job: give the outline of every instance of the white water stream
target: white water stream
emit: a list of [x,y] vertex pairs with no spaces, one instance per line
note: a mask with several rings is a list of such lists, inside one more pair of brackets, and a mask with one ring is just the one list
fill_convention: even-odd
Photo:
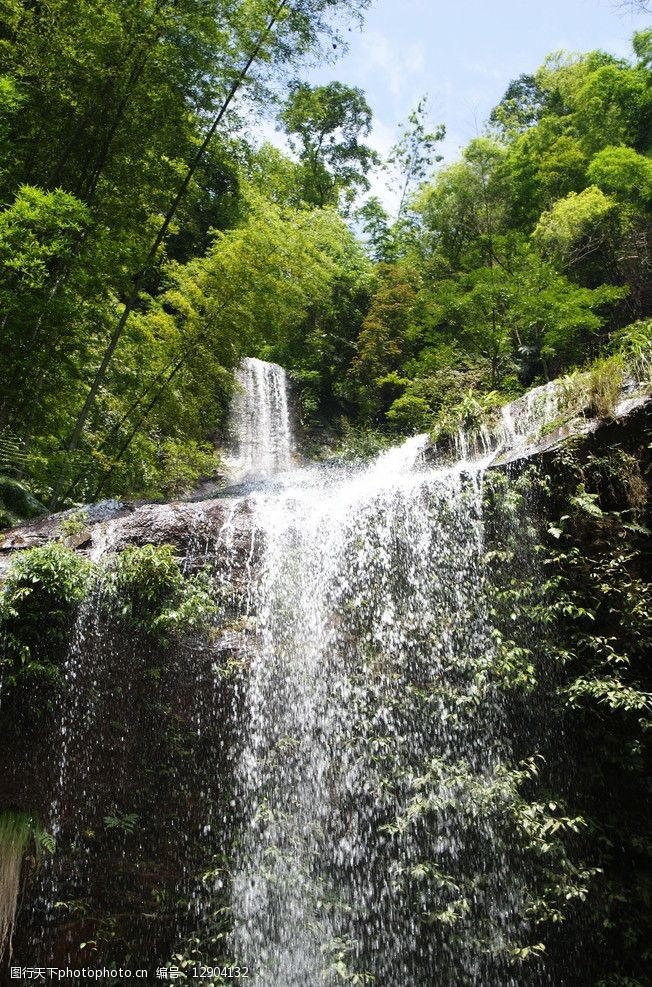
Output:
[[252,358],[246,358],[242,362],[237,378],[238,387],[232,405],[230,429],[235,448],[235,455],[231,465],[234,473],[240,479],[267,477],[291,468],[294,443],[290,420],[286,373],[280,366]]
[[[486,575],[483,554],[482,477],[493,453],[443,469],[427,465],[422,458],[428,438],[418,435],[361,470],[307,468],[288,473],[248,497],[262,560],[251,592],[256,644],[249,672],[237,783],[244,826],[233,887],[234,953],[251,968],[260,987],[299,987],[346,982],[362,984],[509,987],[516,984],[503,948],[520,935],[522,900],[517,869],[511,867],[494,810],[479,811],[454,777],[463,772],[479,803],[487,798],[509,752],[500,699],[486,684],[494,647],[485,594]],[[267,408],[288,406],[277,395],[281,374],[247,363],[243,379],[248,390],[235,414],[243,429],[240,446],[252,472],[269,471],[280,427]],[[449,911],[451,924],[438,924],[434,916]],[[420,882],[418,875],[441,874],[442,878]],[[263,451],[262,471],[255,460],[256,448]],[[249,411],[257,401],[261,410],[258,419]]]

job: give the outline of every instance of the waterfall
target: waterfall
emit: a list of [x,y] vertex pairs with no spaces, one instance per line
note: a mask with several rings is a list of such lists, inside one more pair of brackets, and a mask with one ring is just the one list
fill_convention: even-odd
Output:
[[235,395],[231,412],[230,431],[234,441],[234,473],[242,478],[264,478],[288,469],[292,466],[293,440],[288,401],[286,371],[278,365],[253,358],[244,358],[237,375],[238,390]]
[[[510,751],[501,698],[489,684],[495,641],[487,604],[483,538],[483,470],[492,456],[442,469],[423,463],[426,436],[417,436],[382,455],[365,470],[303,470],[279,489],[256,492],[249,501],[261,557],[250,600],[257,635],[248,678],[237,781],[238,802],[244,821],[232,897],[235,955],[251,966],[261,987],[373,982],[506,987],[517,984],[506,957],[506,946],[524,931],[518,868],[506,864],[509,855],[496,806],[479,814],[457,787],[456,772],[463,771],[488,807]],[[420,905],[422,925],[413,912],[420,868],[442,874],[441,889]],[[450,909],[451,927],[436,928],[435,914]],[[421,819],[413,811],[422,798],[429,807]]]
[[[336,983],[452,987],[552,987],[543,965],[523,972],[511,965],[512,952],[535,935],[529,925],[526,847],[512,831],[516,791],[511,773],[522,755],[510,726],[509,698],[494,674],[498,643],[485,520],[486,471],[498,449],[520,444],[534,421],[555,409],[547,391],[504,412],[497,439],[461,443],[468,456],[446,466],[434,459],[427,436],[415,436],[364,466],[312,466],[291,470],[293,443],[285,374],[280,367],[252,359],[244,361],[232,416],[238,467],[246,477],[276,477],[240,495],[193,504],[146,505],[97,527],[89,551],[99,570],[94,594],[79,608],[62,671],[66,692],[55,713],[39,789],[52,805],[48,823],[60,846],[31,900],[32,923],[21,942],[31,957],[46,961],[95,935],[85,911],[71,912],[74,930],[61,932],[61,902],[120,900],[134,873],[173,912],[171,902],[188,902],[169,928],[160,919],[155,933],[138,931],[138,955],[159,965],[180,954],[191,931],[204,959],[216,944],[250,973],[256,987],[335,987]],[[169,651],[123,622],[126,609],[112,580],[111,567],[134,532],[136,544],[173,541],[185,524],[184,567],[190,573],[208,564],[221,621],[207,638],[184,638]],[[520,522],[516,522],[525,568],[535,564]],[[213,932],[214,913],[229,915],[229,929]],[[110,863],[117,840],[121,863],[114,876]],[[531,724],[525,751],[537,750]]]
[[[495,654],[484,557],[483,472],[497,450],[519,443],[541,411],[538,395],[514,421],[505,416],[503,428],[471,459],[443,468],[424,462],[427,436],[416,436],[383,454],[363,470],[301,470],[272,491],[260,489],[249,498],[254,537],[262,552],[250,595],[250,612],[256,631],[244,702],[236,792],[243,823],[232,893],[233,953],[253,970],[259,987],[302,987],[339,982],[455,986],[510,987],[517,984],[507,950],[527,934],[521,875],[507,844],[496,792],[512,751],[505,724],[504,697],[491,685],[491,664]],[[425,892],[416,875],[440,875],[438,890]],[[480,813],[459,780],[460,772],[486,810]],[[548,984],[543,972],[528,983]]]

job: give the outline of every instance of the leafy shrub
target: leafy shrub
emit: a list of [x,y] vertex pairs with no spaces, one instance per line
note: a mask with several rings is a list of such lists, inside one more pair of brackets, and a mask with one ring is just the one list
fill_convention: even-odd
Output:
[[[500,677],[510,688],[525,689],[530,697],[517,708],[519,717],[545,714],[553,727],[540,748],[541,780],[548,794],[542,805],[566,806],[569,818],[584,821],[577,835],[561,826],[557,817],[534,833],[543,858],[555,864],[554,844],[561,838],[571,861],[579,854],[587,862],[574,872],[565,868],[580,895],[572,898],[550,868],[535,915],[548,957],[555,951],[562,966],[567,962],[563,947],[543,924],[565,919],[567,928],[588,920],[601,930],[596,938],[597,958],[592,961],[593,980],[604,984],[644,984],[649,966],[650,920],[648,908],[652,851],[649,836],[649,764],[652,717],[652,692],[648,656],[652,639],[652,601],[646,567],[649,533],[645,526],[649,459],[635,432],[624,448],[614,445],[592,452],[566,445],[546,467],[530,467],[518,481],[525,496],[517,522],[510,526],[497,508],[486,535],[491,550],[492,611],[498,615]],[[540,563],[532,572],[522,569],[524,537],[535,539]],[[496,471],[488,478],[486,491],[497,488],[502,497],[508,481]],[[559,761],[558,735],[562,729],[566,737],[566,757]],[[574,916],[572,901],[588,901]]]
[[78,510],[61,520],[59,528],[61,536],[64,539],[83,533],[86,529],[89,520],[88,513],[82,510]]
[[346,462],[352,462],[369,460],[388,448],[394,442],[393,438],[383,431],[369,428],[352,426],[348,420],[343,419],[343,439],[337,452],[339,458]]
[[461,431],[468,433],[476,433],[484,426],[490,425],[495,417],[497,409],[502,402],[500,393],[493,391],[483,394],[470,389],[459,402],[445,409],[436,421],[433,431],[433,435],[436,440],[454,435]]
[[[106,591],[103,598],[129,626],[164,642],[171,633],[182,634],[201,629],[217,612],[211,579],[205,571],[189,577],[184,576],[172,546],[131,547],[114,557],[108,574],[104,575],[90,562],[59,541],[28,550],[19,554],[10,566],[0,597],[0,628],[4,634],[4,656],[0,661],[4,684],[10,688],[24,689],[29,709],[39,714],[47,707],[52,688],[59,683],[73,615],[94,585],[101,580]],[[35,686],[50,685],[45,696]]]
[[12,561],[0,597],[0,622],[5,638],[5,682],[13,686],[29,680],[57,678],[72,613],[85,597],[90,587],[92,572],[91,564],[61,543],[52,542],[22,552]]
[[624,380],[624,362],[623,357],[620,353],[596,360],[586,372],[578,372],[572,373],[563,378],[560,383],[560,402],[562,411],[568,416],[582,416],[606,418],[611,417],[621,396]]
[[25,468],[28,458],[19,439],[8,430],[5,429],[0,432],[0,471],[10,473],[17,472]]
[[426,431],[432,423],[432,414],[426,400],[413,394],[405,394],[394,401],[385,416],[394,428],[403,433],[414,433]]
[[612,349],[617,353],[622,354],[628,372],[632,373],[636,380],[640,383],[648,386],[652,384],[652,319],[638,321],[626,327],[615,334],[612,339]]
[[608,418],[612,416],[621,395],[623,383],[623,359],[621,355],[598,361],[592,366],[587,375],[588,409],[589,414],[594,414],[601,418]]
[[205,571],[191,577],[183,576],[174,547],[167,545],[159,546],[148,545],[141,547],[130,547],[114,557],[109,586],[111,594],[121,616],[133,626],[148,633],[163,637],[171,631],[182,633],[199,628],[216,613],[210,578]]

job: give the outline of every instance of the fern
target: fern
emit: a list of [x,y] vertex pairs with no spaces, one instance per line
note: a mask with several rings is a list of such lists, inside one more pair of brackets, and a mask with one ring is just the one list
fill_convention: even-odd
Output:
[[28,454],[23,450],[21,441],[6,429],[0,432],[0,472],[9,473],[18,473],[23,470],[29,459]]

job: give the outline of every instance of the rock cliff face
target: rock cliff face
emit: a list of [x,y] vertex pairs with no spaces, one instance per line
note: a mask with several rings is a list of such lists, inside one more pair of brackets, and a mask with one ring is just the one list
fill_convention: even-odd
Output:
[[[272,856],[275,819],[260,838],[242,793],[257,801],[256,783],[285,794],[278,811],[281,850],[298,846],[322,826],[342,824],[341,839],[366,861],[366,835],[379,820],[363,803],[372,787],[366,777],[338,779],[343,736],[360,738],[358,725],[342,719],[368,686],[366,722],[381,710],[383,743],[395,740],[398,759],[407,730],[413,730],[413,755],[437,743],[465,758],[464,735],[483,738],[468,757],[480,780],[493,770],[483,753],[501,749],[507,705],[478,706],[478,719],[458,727],[459,707],[448,711],[444,695],[424,730],[409,709],[411,690],[397,684],[406,652],[428,686],[432,654],[438,654],[437,681],[451,664],[450,688],[462,689],[465,659],[475,710],[477,670],[491,651],[484,563],[482,470],[496,471],[499,489],[537,463],[553,491],[566,447],[588,462],[617,447],[640,464],[648,454],[652,404],[644,395],[625,395],[609,420],[585,417],[557,423],[553,412],[541,435],[536,399],[550,397],[546,388],[504,411],[499,442],[487,434],[463,438],[468,458],[454,474],[421,491],[409,466],[405,484],[391,482],[368,497],[364,486],[378,482],[371,468],[330,485],[329,470],[299,481],[280,497],[281,509],[251,489],[232,490],[202,500],[160,504],[107,502],[33,521],[6,532],[0,544],[0,571],[25,550],[59,541],[109,574],[78,607],[53,643],[57,676],[33,689],[0,697],[0,813],[15,806],[43,820],[57,841],[57,851],[39,874],[25,873],[25,904],[15,935],[16,961],[82,966],[89,958],[82,943],[93,942],[98,964],[145,956],[150,966],[162,965],[189,940],[219,943],[235,900],[239,910],[241,947],[261,954],[282,925],[275,961],[298,964],[287,983],[313,983],[304,972],[324,954],[287,958],[314,889],[285,884],[284,853]],[[217,607],[211,626],[177,635],[153,629],[127,598],[110,595],[111,565],[126,549],[173,545],[185,579],[209,566]],[[510,894],[497,834],[489,825],[477,830],[487,868],[495,862],[502,892]],[[265,872],[272,909],[258,915],[247,896],[248,882]],[[361,905],[368,901],[374,879],[384,888],[384,837],[374,875],[359,867]],[[424,474],[443,450],[412,439],[407,453],[426,460]],[[419,941],[420,974],[433,968],[433,929]],[[249,861],[229,898],[237,850],[248,839]],[[389,939],[378,900],[373,900],[375,942]],[[382,691],[386,662],[396,660],[393,700]],[[461,836],[457,818],[444,813],[441,832]],[[548,953],[564,968],[566,945],[552,942]],[[507,527],[499,514],[486,532],[489,543]],[[402,942],[411,944],[405,962],[412,963],[411,916],[406,916]],[[513,984],[511,967],[482,982]],[[394,738],[387,702],[394,701],[400,726]],[[304,846],[304,862],[316,860],[323,845]],[[532,561],[525,544],[519,557],[525,579]],[[349,805],[351,779],[366,793]],[[353,688],[346,676],[352,667],[363,671]],[[566,981],[552,979],[527,981],[529,987]],[[522,702],[530,717],[533,706],[528,693]],[[519,729],[521,710],[509,711]],[[315,524],[322,499],[329,504]],[[382,466],[392,472],[401,457]],[[394,900],[384,903],[394,916]]]
[[[201,877],[227,855],[238,816],[232,805],[234,733],[245,712],[239,673],[250,651],[249,632],[241,601],[253,549],[247,503],[225,499],[201,504],[139,505],[104,504],[89,508],[87,527],[63,540],[80,555],[107,561],[128,547],[173,545],[186,580],[209,559],[218,606],[209,628],[178,634],[155,631],[150,619],[157,602],[122,595],[112,600],[108,573],[54,636],[46,655],[53,673],[0,692],[0,813],[17,807],[39,820],[56,841],[56,851],[37,874],[24,868],[25,898],[14,936],[14,958],[25,964],[81,967],[125,956],[142,957],[153,978],[151,957],[163,964],[175,945],[196,929],[209,892]],[[17,529],[8,539],[4,564],[25,549],[60,539],[63,514]],[[91,957],[86,942],[96,943]],[[41,632],[49,632],[45,616]]]

